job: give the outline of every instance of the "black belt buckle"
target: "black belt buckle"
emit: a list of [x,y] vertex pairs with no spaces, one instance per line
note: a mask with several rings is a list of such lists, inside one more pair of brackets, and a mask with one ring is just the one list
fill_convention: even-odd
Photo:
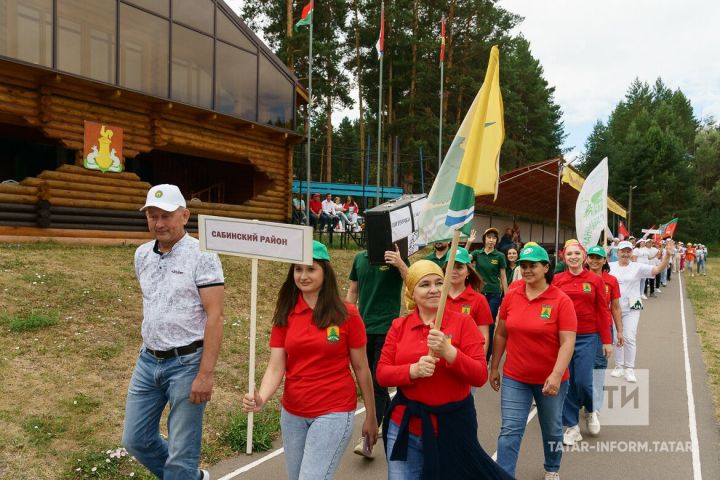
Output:
[[199,340],[187,345],[183,346],[174,348],[170,350],[162,351],[147,349],[148,352],[155,357],[159,359],[167,359],[190,354],[195,352],[203,346],[203,340]]

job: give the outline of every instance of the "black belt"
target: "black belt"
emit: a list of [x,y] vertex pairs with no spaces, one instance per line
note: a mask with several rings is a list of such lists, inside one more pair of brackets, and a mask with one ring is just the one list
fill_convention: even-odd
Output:
[[203,346],[203,340],[198,340],[188,345],[179,347],[172,349],[164,351],[154,350],[148,348],[147,351],[155,357],[160,359],[164,359],[171,358],[179,356],[186,355],[193,353]]

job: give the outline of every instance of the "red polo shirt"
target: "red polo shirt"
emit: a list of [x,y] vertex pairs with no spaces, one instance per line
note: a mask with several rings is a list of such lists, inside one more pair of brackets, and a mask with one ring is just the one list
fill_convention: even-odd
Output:
[[454,298],[448,295],[446,304],[449,309],[453,311],[470,315],[478,326],[483,325],[492,325],[494,321],[489,305],[484,295],[474,290],[471,285],[467,285],[464,291]]
[[607,305],[604,282],[601,277],[584,268],[579,274],[574,275],[569,270],[556,274],[553,279],[552,284],[560,289],[569,296],[573,303],[577,317],[577,335],[599,333],[604,344],[609,344],[613,342],[610,333],[611,318]]
[[270,339],[270,348],[284,348],[286,355],[285,381],[282,405],[291,414],[303,417],[312,418],[333,412],[347,412],[355,410],[357,403],[356,387],[349,367],[350,363],[349,349],[365,347],[366,337],[364,325],[355,305],[346,304],[348,316],[342,325],[320,329],[312,323],[313,310],[306,304],[301,294],[288,319],[288,325],[284,327],[273,326]]
[[[423,323],[416,309],[407,316],[395,319],[388,332],[376,372],[378,384],[385,387],[398,386],[407,398],[433,406],[459,401],[467,397],[471,386],[481,386],[487,381],[488,375],[484,352],[484,339],[471,317],[446,309],[443,319],[441,331],[451,338],[452,344],[457,348],[457,356],[453,364],[448,364],[442,357],[436,364],[434,374],[430,377],[411,380],[409,375],[410,365],[418,361],[420,357],[428,354],[427,337],[431,328]],[[420,419],[415,417],[410,420],[409,428],[411,433],[420,435],[422,430]],[[399,406],[392,411],[391,420],[399,425],[406,407]],[[435,417],[432,422],[436,426]]]
[[[525,288],[516,288],[509,291],[504,298],[499,311],[499,319],[505,321],[507,336],[506,350],[507,354],[502,373],[515,380],[530,384],[543,384],[552,371],[557,359],[560,346],[559,331],[576,331],[577,320],[572,300],[559,289],[551,285],[539,296],[531,300],[527,297]],[[566,370],[561,380],[566,381],[570,373]]]
[[309,204],[310,210],[316,214],[320,214],[322,210],[322,203],[319,199],[313,198],[312,197]]

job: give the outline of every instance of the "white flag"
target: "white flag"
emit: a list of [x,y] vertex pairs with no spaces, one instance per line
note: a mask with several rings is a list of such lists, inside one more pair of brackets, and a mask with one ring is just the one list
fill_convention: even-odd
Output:
[[600,237],[607,224],[607,198],[608,176],[608,162],[606,156],[596,167],[585,180],[583,184],[577,200],[575,214],[578,239],[585,249],[597,244]]

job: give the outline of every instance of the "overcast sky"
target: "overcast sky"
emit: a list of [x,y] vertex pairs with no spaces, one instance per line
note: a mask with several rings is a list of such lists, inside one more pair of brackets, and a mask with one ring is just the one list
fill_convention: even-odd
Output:
[[[555,101],[561,106],[567,138],[564,147],[576,153],[582,150],[593,125],[599,119],[604,123],[635,77],[652,84],[659,76],[671,90],[681,89],[690,100],[698,120],[710,114],[720,121],[720,1],[713,0],[500,0],[501,6],[526,18],[517,29],[530,41],[532,53],[543,65],[546,80],[556,88]],[[357,112],[343,111],[333,115],[336,125],[344,115],[356,117]],[[237,11],[243,0],[225,0]],[[505,118],[506,123],[512,122],[512,118]]]

